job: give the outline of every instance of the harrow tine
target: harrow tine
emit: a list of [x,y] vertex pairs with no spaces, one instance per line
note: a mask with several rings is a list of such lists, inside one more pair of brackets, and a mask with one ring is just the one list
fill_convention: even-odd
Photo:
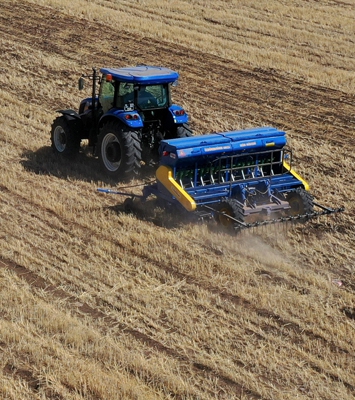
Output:
[[[302,220],[310,220],[314,218],[318,218],[319,216],[338,213],[343,212],[344,208],[331,209],[324,207],[323,211],[304,214],[300,214],[292,216],[282,217],[263,221],[259,221],[252,223],[244,224],[243,229],[258,227],[269,225],[274,225],[278,223],[285,223],[297,221]],[[287,228],[287,225],[284,227]]]

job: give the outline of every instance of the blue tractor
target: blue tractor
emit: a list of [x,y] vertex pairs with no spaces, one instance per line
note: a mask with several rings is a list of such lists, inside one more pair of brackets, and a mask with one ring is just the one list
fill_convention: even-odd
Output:
[[[158,161],[158,151],[161,140],[187,137],[192,135],[188,120],[188,116],[183,107],[173,104],[171,97],[171,88],[176,85],[179,77],[178,73],[167,68],[140,65],[135,67],[119,68],[101,68],[99,74],[94,68],[92,74],[82,76],[79,80],[79,89],[83,90],[85,78],[92,79],[92,96],[81,101],[78,112],[70,109],[66,110],[57,110],[61,115],[54,120],[51,131],[51,141],[54,151],[65,156],[72,156],[79,152],[80,144],[83,139],[88,139],[88,145],[94,149],[94,153],[98,156],[104,171],[110,176],[117,180],[126,179],[139,170],[142,165],[153,164]],[[99,87],[97,94],[97,83]]]

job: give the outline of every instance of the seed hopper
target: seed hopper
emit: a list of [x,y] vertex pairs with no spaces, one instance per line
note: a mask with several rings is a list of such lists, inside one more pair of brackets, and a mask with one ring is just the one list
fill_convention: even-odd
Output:
[[309,185],[292,167],[292,151],[287,145],[286,133],[273,127],[262,127],[252,129],[188,137],[161,141],[159,149],[159,165],[156,171],[156,181],[143,187],[142,194],[138,196],[108,189],[97,189],[102,192],[119,194],[128,196],[125,202],[126,210],[132,210],[135,198],[142,203],[151,196],[155,196],[168,209],[176,208],[178,212],[191,213],[199,218],[214,218],[222,225],[232,227],[238,230],[268,224],[296,220],[307,220],[322,215],[332,214],[344,211],[344,208],[331,208],[316,202],[310,191]]

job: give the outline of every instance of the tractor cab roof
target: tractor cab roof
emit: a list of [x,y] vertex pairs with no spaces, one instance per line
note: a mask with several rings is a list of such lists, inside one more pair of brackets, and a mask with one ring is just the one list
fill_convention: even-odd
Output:
[[134,67],[126,67],[117,69],[115,68],[103,68],[99,71],[104,74],[111,74],[113,78],[123,82],[135,83],[140,84],[154,84],[171,83],[175,81],[179,78],[179,74],[174,71],[164,67],[146,66],[138,66]]

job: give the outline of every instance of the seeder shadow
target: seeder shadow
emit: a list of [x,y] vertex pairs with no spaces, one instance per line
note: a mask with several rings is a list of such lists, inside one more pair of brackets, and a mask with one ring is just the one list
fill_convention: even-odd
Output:
[[191,218],[191,215],[177,212],[175,207],[171,208],[166,205],[162,205],[158,199],[152,197],[142,202],[137,199],[134,200],[133,207],[131,204],[129,211],[124,203],[124,202],[111,206],[106,207],[106,210],[113,211],[114,213],[121,214],[131,215],[139,220],[147,222],[166,229],[176,229],[194,223],[200,223],[195,218]]
[[118,214],[130,215],[133,217],[146,222],[154,224],[155,226],[171,230],[182,228],[186,228],[192,225],[203,225],[212,233],[220,234],[222,233],[234,237],[243,234],[244,230],[238,231],[231,227],[227,228],[218,223],[214,218],[209,218],[201,219],[196,214],[187,212],[178,208],[163,202],[156,198],[152,197],[141,203],[138,198],[134,202],[134,206],[128,210],[124,202],[119,203],[113,206],[109,206],[105,207],[106,210]]

